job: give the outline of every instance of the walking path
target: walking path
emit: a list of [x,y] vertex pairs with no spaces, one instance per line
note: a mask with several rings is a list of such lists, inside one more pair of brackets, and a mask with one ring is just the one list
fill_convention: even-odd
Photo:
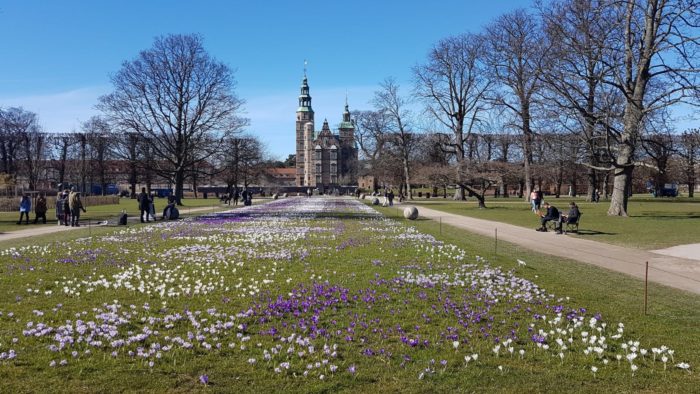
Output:
[[[553,232],[542,233],[526,228],[503,223],[473,218],[439,211],[422,206],[418,207],[420,216],[434,220],[440,220],[445,224],[490,237],[494,237],[497,228],[498,239],[522,246],[538,252],[571,259],[627,274],[643,280],[645,276],[645,262],[649,261],[649,280],[661,284],[695,293],[700,295],[700,261],[642,250],[627,248],[564,235],[558,235]],[[688,246],[680,256],[700,256],[700,247],[694,248]]]

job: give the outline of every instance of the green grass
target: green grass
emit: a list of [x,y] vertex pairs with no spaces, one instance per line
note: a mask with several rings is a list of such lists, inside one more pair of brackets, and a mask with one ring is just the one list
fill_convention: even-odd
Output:
[[[582,213],[579,236],[587,239],[630,247],[649,250],[700,242],[700,199],[679,198],[675,199],[659,199],[634,197],[630,200],[628,210],[630,217],[615,217],[607,216],[608,202],[589,203],[580,199],[562,198],[556,199],[551,197],[544,199],[565,213],[568,211],[568,203],[573,200],[578,204]],[[440,198],[427,199],[416,199],[407,203],[456,214],[511,224],[534,229],[539,226],[539,219],[530,209],[529,204],[519,199],[487,199],[487,209],[479,209],[473,198],[466,202],[447,200]]]
[[[173,231],[150,225],[138,225],[119,230],[128,243],[98,237],[83,240],[85,229],[32,239],[33,246],[53,242],[48,252],[26,252],[26,259],[0,255],[0,352],[15,347],[19,355],[15,361],[0,361],[0,392],[36,392],[48,387],[57,392],[141,391],[150,392],[462,392],[489,391],[512,392],[691,392],[700,386],[700,375],[671,368],[643,368],[632,378],[628,368],[601,370],[594,380],[590,370],[590,358],[571,354],[563,364],[556,357],[536,352],[526,337],[516,345],[528,351],[527,359],[489,356],[491,345],[475,338],[457,351],[440,335],[450,320],[447,314],[431,311],[447,297],[459,303],[463,294],[456,288],[399,286],[375,281],[395,278],[399,270],[428,273],[451,272],[456,268],[453,260],[415,248],[415,241],[382,240],[391,230],[351,215],[325,213],[325,217],[298,223],[298,229],[311,229],[309,235],[292,242],[285,240],[296,235],[279,231],[296,224],[286,221],[272,223],[269,230],[253,237],[257,253],[294,253],[291,259],[249,256],[236,232],[266,225],[222,224],[219,236],[212,225],[173,225]],[[86,311],[79,319],[92,320],[93,309],[117,299],[127,312],[132,303],[138,316],[200,310],[215,307],[219,312],[238,313],[286,296],[300,284],[307,286],[325,281],[351,290],[352,294],[367,289],[375,291],[362,294],[376,298],[374,304],[338,305],[321,314],[320,323],[329,329],[345,328],[356,321],[353,343],[331,338],[327,342],[339,344],[339,357],[331,361],[341,367],[336,375],[323,380],[302,377],[303,364],[292,367],[298,377],[277,375],[260,358],[261,349],[280,342],[256,333],[274,326],[283,331],[279,316],[266,321],[239,318],[249,324],[247,349],[237,347],[245,342],[220,334],[223,343],[236,342],[236,349],[217,352],[177,350],[166,354],[151,370],[143,361],[120,354],[115,360],[107,350],[91,349],[74,360],[66,350],[56,354],[47,350],[48,341],[20,336],[28,321],[44,321],[57,325],[76,318],[75,313]],[[676,362],[683,360],[700,367],[700,336],[696,335],[700,320],[700,296],[651,284],[649,316],[642,315],[642,282],[595,267],[535,253],[501,242],[498,256],[494,256],[492,240],[427,220],[403,223],[467,251],[470,264],[478,254],[561,297],[570,297],[561,303],[601,313],[608,324],[626,323],[626,335],[647,347],[664,344],[676,350]],[[155,295],[111,288],[73,296],[62,296],[60,283],[75,277],[79,282],[100,274],[109,277],[127,267],[169,269],[182,264],[182,276],[174,275],[174,286],[184,277],[202,278],[202,283],[222,279],[230,289],[217,288],[209,293],[163,299]],[[401,325],[408,333],[430,339],[432,346],[424,349],[402,346],[394,333],[383,340],[360,325],[379,319],[384,330]],[[222,259],[214,248],[205,253],[175,254],[167,259],[155,257],[183,245],[233,248]],[[448,360],[447,368],[435,367],[435,372],[418,381],[418,373],[430,365],[430,360]],[[162,326],[160,336],[184,335],[193,328],[176,326],[172,331]],[[393,355],[366,356],[361,353],[368,347],[389,350]],[[464,368],[463,355],[478,351],[480,360]],[[27,288],[54,289],[53,296],[28,294]],[[146,323],[132,318],[127,328],[139,333]],[[496,307],[494,327],[511,315]],[[262,290],[250,296],[243,289],[257,280]],[[49,367],[49,361],[65,358],[70,362],[65,367]],[[80,261],[73,263],[55,263],[55,258],[70,256]],[[198,384],[198,376],[208,373],[211,386]],[[197,319],[223,320],[203,312]],[[359,370],[354,376],[345,371],[353,363]],[[83,250],[101,250],[94,259]],[[411,356],[411,361],[401,367],[403,354]],[[99,228],[100,237],[116,230]],[[246,361],[252,356],[258,358],[255,367]],[[524,268],[516,263],[516,257],[528,262]],[[235,288],[238,278],[244,279],[242,289]],[[378,209],[392,217],[396,210]],[[265,287],[261,282],[264,278],[275,280]],[[142,304],[150,303],[150,312],[143,311]],[[430,322],[423,321],[422,312],[430,315]],[[51,312],[58,302],[63,305],[59,311]],[[35,316],[34,310],[44,311],[44,317]],[[512,304],[502,296],[502,307]],[[11,345],[12,337],[20,338],[17,345]],[[320,358],[320,339],[315,357]],[[532,305],[537,311],[547,307]]]

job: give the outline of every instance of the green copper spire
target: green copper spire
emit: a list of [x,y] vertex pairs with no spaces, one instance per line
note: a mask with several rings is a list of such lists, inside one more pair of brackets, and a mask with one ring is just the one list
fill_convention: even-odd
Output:
[[313,112],[311,105],[311,100],[310,91],[306,74],[306,60],[305,62],[304,73],[304,77],[302,81],[301,89],[299,97],[299,107],[297,112]]

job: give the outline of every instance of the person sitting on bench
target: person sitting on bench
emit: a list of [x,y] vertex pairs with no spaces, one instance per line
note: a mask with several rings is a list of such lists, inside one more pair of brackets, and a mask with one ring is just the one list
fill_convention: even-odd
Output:
[[577,223],[579,219],[580,213],[579,209],[575,202],[571,201],[569,205],[569,209],[568,214],[562,215],[561,219],[558,226],[557,234],[562,234],[562,229],[564,224],[573,224]]
[[536,231],[545,232],[547,231],[546,226],[547,222],[552,221],[560,221],[560,215],[558,209],[547,202],[542,205],[546,210],[545,214],[539,213],[541,220],[541,227],[536,229]]

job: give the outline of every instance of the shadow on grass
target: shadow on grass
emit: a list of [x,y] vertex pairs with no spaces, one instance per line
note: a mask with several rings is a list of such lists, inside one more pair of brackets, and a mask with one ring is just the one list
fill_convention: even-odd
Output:
[[670,215],[668,214],[664,215],[660,215],[653,213],[643,213],[639,215],[632,215],[631,217],[651,218],[655,219],[666,220],[689,219],[700,219],[700,214],[687,215],[687,214],[680,213],[676,215]]
[[581,235],[587,235],[585,236],[591,235],[595,236],[596,235],[617,235],[617,233],[605,232],[595,230],[585,229],[580,229],[576,232],[572,232]]

